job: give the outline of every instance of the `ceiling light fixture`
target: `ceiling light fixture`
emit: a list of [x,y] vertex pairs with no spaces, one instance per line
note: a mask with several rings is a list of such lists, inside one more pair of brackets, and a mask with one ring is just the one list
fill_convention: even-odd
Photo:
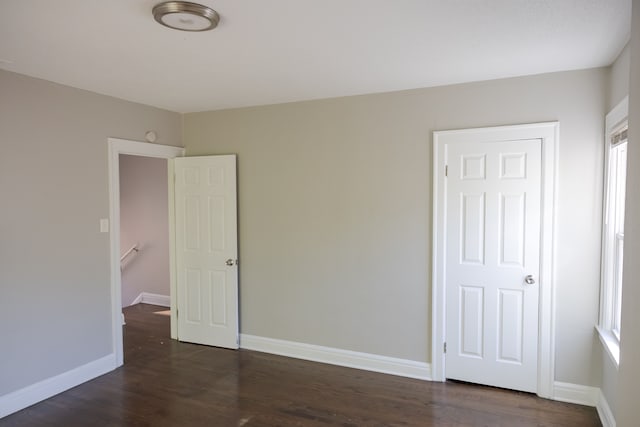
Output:
[[155,5],[152,11],[154,18],[158,23],[170,28],[183,31],[205,31],[213,29],[218,25],[220,18],[216,11],[206,6],[194,3],[182,1],[168,1]]

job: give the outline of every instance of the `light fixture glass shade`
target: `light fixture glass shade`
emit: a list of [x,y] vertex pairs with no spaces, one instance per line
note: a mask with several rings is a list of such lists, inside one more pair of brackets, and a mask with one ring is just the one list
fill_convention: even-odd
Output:
[[173,29],[185,31],[206,31],[215,28],[218,24],[220,17],[216,11],[206,6],[194,3],[181,1],[169,1],[156,5],[153,9],[153,16],[156,21],[165,26]]

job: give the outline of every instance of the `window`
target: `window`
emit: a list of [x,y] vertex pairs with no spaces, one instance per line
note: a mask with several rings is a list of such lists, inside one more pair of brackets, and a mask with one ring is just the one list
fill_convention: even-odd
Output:
[[599,331],[605,345],[617,363],[619,351],[621,310],[621,302],[623,271],[625,203],[626,185],[627,153],[627,126],[628,101],[626,99],[607,115],[606,124],[605,173],[605,203],[603,214],[602,269],[601,300],[601,307]]
[[[608,244],[611,262],[608,266],[611,273],[609,287],[611,287],[612,297],[611,302],[612,308],[611,313],[610,328],[619,341],[620,335],[620,324],[621,292],[623,268],[624,230],[624,213],[626,181],[627,143],[626,139],[615,144],[611,143],[609,158],[609,170],[608,177],[610,181],[608,188],[609,195],[607,228],[608,234]],[[614,140],[618,137],[619,133],[615,133]],[[621,132],[626,133],[626,129]]]

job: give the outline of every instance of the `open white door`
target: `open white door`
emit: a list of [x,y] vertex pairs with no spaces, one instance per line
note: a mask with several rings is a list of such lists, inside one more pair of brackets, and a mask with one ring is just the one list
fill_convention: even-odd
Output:
[[177,312],[177,337],[182,341],[234,349],[238,349],[238,297],[236,155],[223,156],[187,157],[174,159],[175,185],[175,261]]

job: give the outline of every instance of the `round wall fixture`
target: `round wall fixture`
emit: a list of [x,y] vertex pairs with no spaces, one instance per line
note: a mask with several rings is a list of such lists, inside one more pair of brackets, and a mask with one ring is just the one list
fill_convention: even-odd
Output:
[[187,31],[205,31],[213,29],[218,25],[220,18],[216,11],[206,6],[194,3],[182,1],[168,1],[155,5],[152,11],[154,18],[157,22],[167,27],[178,30]]
[[145,133],[145,140],[150,143],[154,143],[157,139],[157,135],[155,131],[151,130]]

